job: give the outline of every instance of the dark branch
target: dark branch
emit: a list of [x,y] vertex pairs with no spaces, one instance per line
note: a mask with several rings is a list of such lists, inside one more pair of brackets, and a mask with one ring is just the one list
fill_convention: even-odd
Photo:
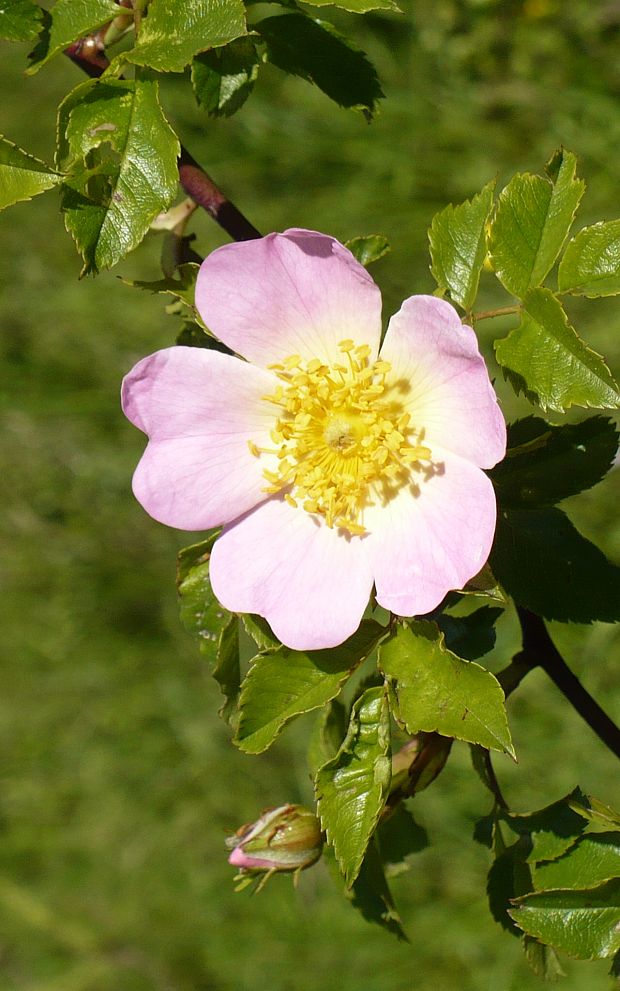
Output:
[[[185,148],[181,145],[181,152],[179,160],[179,181],[186,194],[205,210],[234,241],[242,241],[261,237],[260,233],[225,195]],[[65,50],[65,54],[86,73],[92,78],[99,78],[109,65],[101,38],[101,32],[75,42]]]
[[506,695],[510,694],[518,685],[528,672],[537,667],[542,668],[573,707],[616,757],[620,757],[620,730],[587,691],[568,666],[554,644],[541,617],[521,607],[516,607],[522,631],[523,650],[515,656],[512,663],[498,676]]

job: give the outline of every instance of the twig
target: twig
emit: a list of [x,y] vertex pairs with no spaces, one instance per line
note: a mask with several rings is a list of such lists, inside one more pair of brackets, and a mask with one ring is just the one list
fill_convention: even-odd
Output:
[[472,314],[472,321],[477,322],[483,320],[497,317],[517,313],[521,310],[520,305],[513,305]]
[[522,607],[516,607],[522,631],[523,650],[516,655],[512,662],[498,677],[506,695],[511,694],[528,672],[537,667],[542,668],[578,713],[614,755],[620,758],[620,729],[603,710],[587,691],[569,668],[553,642],[541,617]]
[[[262,237],[260,233],[222,192],[216,184],[187,150],[181,144],[181,152],[179,160],[179,181],[186,194],[205,210],[236,242]],[[105,54],[102,38],[105,28],[99,32],[76,41],[65,50],[65,54],[88,75],[92,78],[99,78],[110,64]]]

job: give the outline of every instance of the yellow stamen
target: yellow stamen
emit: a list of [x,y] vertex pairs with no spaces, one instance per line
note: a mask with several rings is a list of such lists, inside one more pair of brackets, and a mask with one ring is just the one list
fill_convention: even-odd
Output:
[[370,361],[371,349],[367,344],[356,346],[352,339],[344,339],[337,345],[347,364],[325,365],[317,357],[304,362],[299,355],[292,355],[271,366],[282,384],[264,400],[279,407],[270,435],[278,450],[268,451],[248,440],[248,447],[253,455],[275,454],[279,462],[274,470],[264,470],[268,493],[283,492],[287,504],[323,518],[329,527],[345,530],[352,536],[361,536],[366,532],[362,520],[366,508],[377,502],[392,498],[401,487],[412,482],[412,464],[432,459],[430,449],[419,442],[422,438],[389,384],[390,363],[384,360]]

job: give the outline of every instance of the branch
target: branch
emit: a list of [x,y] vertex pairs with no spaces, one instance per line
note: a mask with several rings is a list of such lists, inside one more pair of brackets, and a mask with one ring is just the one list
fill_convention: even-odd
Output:
[[[262,237],[260,233],[225,195],[185,148],[181,144],[181,152],[179,160],[179,181],[186,194],[205,210],[236,242]],[[99,78],[110,64],[105,54],[101,31],[76,41],[65,50],[65,54],[88,75],[92,78]]]
[[537,667],[541,667],[579,714],[614,755],[620,758],[620,730],[587,691],[569,668],[553,642],[541,617],[521,607],[516,607],[522,631],[523,650],[515,656],[512,662],[498,677],[506,695],[511,694],[528,672]]

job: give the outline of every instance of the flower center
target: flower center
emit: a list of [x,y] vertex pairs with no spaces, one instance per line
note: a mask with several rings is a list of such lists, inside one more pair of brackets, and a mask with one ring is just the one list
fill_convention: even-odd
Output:
[[255,457],[265,453],[278,456],[277,471],[263,470],[269,484],[264,491],[275,493],[286,490],[284,497],[290,504],[322,517],[328,526],[346,530],[353,535],[363,535],[366,531],[361,521],[364,509],[378,500],[385,504],[404,485],[411,481],[412,466],[417,462],[431,460],[430,449],[419,443],[420,436],[387,380],[391,367],[389,363],[380,359],[370,363],[371,348],[367,345],[356,346],[352,340],[342,340],[338,346],[344,360],[329,367],[316,358],[304,362],[297,354],[271,366],[281,383],[273,394],[263,397],[279,410],[271,434],[275,449],[260,448],[250,440],[248,444]]

